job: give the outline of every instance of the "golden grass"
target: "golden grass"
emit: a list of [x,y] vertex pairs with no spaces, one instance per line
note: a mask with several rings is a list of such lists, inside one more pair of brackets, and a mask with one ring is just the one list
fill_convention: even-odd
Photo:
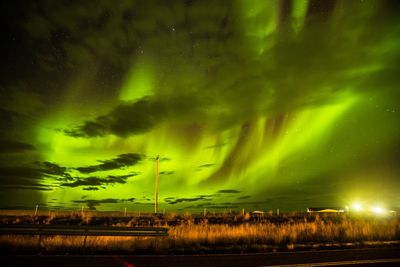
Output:
[[[265,222],[254,224],[245,223],[237,225],[214,225],[206,223],[200,224],[186,223],[182,225],[170,227],[169,237],[87,237],[86,249],[101,250],[112,250],[162,252],[185,250],[197,251],[202,250],[210,250],[218,248],[238,248],[243,250],[271,246],[291,248],[295,244],[317,244],[380,241],[400,240],[400,231],[399,218],[343,218],[332,220],[320,219],[318,218],[310,222],[306,221],[278,223]],[[41,248],[49,251],[62,250],[82,250],[84,237],[51,236],[42,238]],[[38,243],[38,237],[14,236],[0,236],[0,243],[2,247],[15,248],[36,248]]]
[[250,243],[273,244],[301,243],[316,242],[350,242],[366,240],[392,240],[396,238],[396,229],[398,233],[398,224],[397,220],[368,221],[353,221],[345,219],[338,223],[319,220],[312,222],[286,223],[284,224],[264,223],[260,224],[244,224],[236,226],[220,225],[201,225],[181,226],[175,227],[170,230],[170,238],[179,242],[183,242],[181,245],[195,243],[221,244],[243,244]]

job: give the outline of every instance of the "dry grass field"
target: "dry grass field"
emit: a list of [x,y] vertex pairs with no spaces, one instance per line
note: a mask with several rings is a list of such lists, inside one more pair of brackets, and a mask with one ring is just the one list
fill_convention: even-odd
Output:
[[[45,251],[80,251],[84,250],[119,251],[150,253],[192,252],[228,250],[233,251],[257,251],[277,249],[284,249],[289,250],[299,245],[316,246],[326,244],[366,243],[373,241],[400,241],[400,220],[396,217],[348,216],[344,215],[318,216],[303,215],[299,216],[275,216],[257,217],[228,214],[194,218],[191,214],[181,215],[170,214],[165,216],[121,217],[95,217],[74,215],[36,218],[27,216],[2,217],[2,224],[11,223],[29,223],[93,225],[128,226],[128,227],[157,225],[169,227],[169,237],[87,237],[86,247],[83,246],[84,237],[78,236],[54,236],[42,237],[40,248]],[[0,245],[4,251],[38,249],[38,236],[0,236]]]

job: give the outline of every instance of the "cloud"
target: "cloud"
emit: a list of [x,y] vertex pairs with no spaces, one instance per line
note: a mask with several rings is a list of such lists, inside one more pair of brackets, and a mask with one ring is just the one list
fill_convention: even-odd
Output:
[[105,161],[100,160],[100,164],[96,165],[81,167],[76,168],[79,172],[84,173],[91,173],[99,171],[106,171],[111,170],[118,169],[131,166],[137,164],[144,156],[140,154],[130,153],[126,153],[128,154],[123,154],[119,155],[115,158],[110,160],[103,160]]
[[55,163],[45,161],[43,162],[35,162],[36,166],[40,167],[39,168],[40,173],[42,173],[42,176],[51,177],[58,181],[69,181],[73,180],[73,179],[69,173],[67,168],[63,166],[61,166]]
[[169,204],[173,204],[172,205],[184,202],[189,202],[204,201],[208,201],[213,200],[205,196],[197,196],[199,197],[189,198],[172,198],[174,197],[165,198],[164,201],[165,201]]
[[[23,166],[4,167],[0,167],[0,187],[14,189],[18,188],[22,189],[37,188],[37,190],[52,190],[55,185],[43,185],[41,182],[43,178],[49,178],[61,182],[59,186],[69,187],[90,186],[83,190],[96,190],[91,187],[109,184],[125,184],[128,178],[138,175],[140,173],[132,172],[126,175],[110,175],[104,178],[95,177],[79,178],[71,176],[66,167],[47,161],[41,162],[37,161],[37,162]],[[102,170],[109,170],[117,168],[120,168],[134,164],[140,160],[141,155],[135,154],[123,154],[114,159],[103,161],[101,164],[93,166],[79,168],[81,172],[86,173]]]
[[180,210],[189,209],[205,209],[203,208],[212,209],[236,209],[240,207],[238,205],[234,203],[230,203],[226,202],[227,203],[214,204],[216,203],[202,203],[200,204],[187,206]]
[[125,103],[119,105],[107,114],[98,117],[92,121],[87,121],[81,125],[74,128],[64,130],[65,134],[74,137],[101,137],[106,135],[113,134],[122,137],[126,137],[133,134],[137,134],[146,132],[162,122],[167,121],[177,121],[192,118],[195,116],[202,118],[205,114],[199,99],[190,95],[178,95],[180,94],[161,98],[146,97],[134,103]]
[[87,188],[82,188],[83,190],[90,191],[96,191],[100,189],[97,187],[85,187]]
[[22,166],[20,167],[0,167],[0,177],[3,178],[11,178],[11,180],[14,178],[24,178],[32,180],[38,179],[42,173],[40,169],[26,166]]
[[[0,111],[0,117],[1,127],[8,130],[0,132],[0,139],[5,140],[2,142],[13,142],[14,139],[26,139],[20,136],[25,136],[26,133],[25,128],[30,129],[35,121],[35,119],[24,114],[12,110],[6,109],[1,104]],[[0,98],[7,98],[7,95],[0,93]],[[7,146],[7,143],[3,143]],[[18,144],[14,144],[14,146],[16,145]]]
[[217,164],[204,164],[197,167],[200,168],[206,168],[211,167]]
[[197,197],[207,198],[212,197],[218,196],[215,194],[208,194],[206,195],[198,195]]
[[102,204],[113,204],[127,202],[134,202],[135,198],[119,199],[112,198],[108,198],[106,199],[97,200],[93,199],[78,200],[74,200],[71,202],[76,203],[81,203],[86,204],[89,209],[92,210],[96,210],[96,207],[101,205]]
[[35,185],[28,186],[30,185],[10,185],[0,186],[0,190],[6,190],[4,191],[13,190],[25,190],[44,191],[50,191],[55,189],[51,186],[46,185],[42,184],[35,184]]
[[[126,183],[128,178],[131,177],[138,175],[135,173],[130,173],[132,174],[118,176],[114,176],[110,175],[104,178],[95,177],[79,178],[74,178],[77,179],[73,182],[67,183],[63,183],[59,186],[71,187],[88,186],[90,186],[89,188],[93,187],[94,186],[100,186],[106,184],[124,184]],[[83,189],[86,190],[92,190],[90,189]]]
[[237,197],[238,200],[248,199],[252,197],[248,195],[244,196]]
[[[217,197],[221,195],[218,194],[236,194],[241,193],[241,191],[230,189],[226,189],[224,190],[220,190],[215,193],[217,194],[213,194],[197,195],[196,197],[188,198],[182,198],[168,197],[163,199],[166,203],[174,205],[175,204],[187,202],[205,201],[209,201],[213,200],[213,197]],[[202,203],[197,205],[193,205],[190,207],[213,207],[214,204],[206,203]],[[244,203],[242,202],[233,203],[235,204],[235,205]],[[246,195],[245,198],[239,198],[242,199],[247,199]],[[224,204],[232,204],[230,203],[221,203]]]
[[162,171],[158,173],[161,175],[172,175],[176,172],[174,171]]
[[217,193],[224,194],[234,194],[241,193],[242,191],[231,189],[223,189],[225,190],[221,190],[217,191]]
[[66,174],[67,168],[54,163],[49,162],[45,161],[46,162],[37,162],[36,164],[41,167],[40,168],[41,172],[45,174],[62,176]]
[[53,186],[42,184],[42,177],[46,174],[46,170],[41,169],[34,166],[20,166],[16,167],[0,167],[0,188],[17,189],[26,189],[47,190],[51,190]]
[[27,152],[36,150],[36,148],[32,145],[30,144],[17,141],[9,140],[0,140],[0,153],[16,153]]
[[248,207],[254,208],[255,207],[269,203],[269,200],[263,200],[265,201],[261,201],[241,202],[231,202],[211,203],[212,202],[201,203],[194,205],[187,206],[183,209],[201,209],[205,208],[210,209],[227,209],[229,208],[234,209]]

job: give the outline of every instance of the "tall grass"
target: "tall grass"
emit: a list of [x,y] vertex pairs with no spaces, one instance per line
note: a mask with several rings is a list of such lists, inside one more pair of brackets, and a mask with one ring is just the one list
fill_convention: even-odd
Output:
[[[102,250],[146,251],[150,253],[155,252],[165,253],[171,251],[181,251],[186,250],[195,251],[219,249],[233,249],[248,250],[257,248],[278,247],[288,247],[298,244],[317,244],[400,240],[400,226],[398,218],[350,218],[344,217],[329,219],[317,217],[310,221],[305,218],[301,220],[291,220],[281,223],[265,221],[254,223],[243,223],[234,225],[224,224],[210,224],[206,222],[195,225],[191,219],[180,225],[169,227],[169,237],[88,237],[85,249]],[[83,237],[74,237],[53,236],[42,238],[41,246],[46,250],[52,251],[57,250],[83,250]],[[33,248],[37,246],[38,239],[34,237],[18,236],[1,236],[0,241],[1,247],[16,248]]]
[[301,222],[278,224],[273,223],[245,224],[235,226],[223,225],[199,225],[179,226],[175,227],[170,230],[170,239],[176,245],[180,246],[191,245],[195,243],[201,244],[212,245],[247,244],[260,244],[281,245],[290,243],[345,242],[383,240],[395,240],[399,238],[399,224],[397,220],[372,220],[374,221],[344,219],[338,222],[319,220],[311,222]]

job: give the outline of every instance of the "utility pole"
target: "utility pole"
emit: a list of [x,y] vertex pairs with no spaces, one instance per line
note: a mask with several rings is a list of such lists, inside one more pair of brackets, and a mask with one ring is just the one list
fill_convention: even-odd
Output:
[[35,208],[35,211],[34,216],[36,217],[38,213],[38,203]]
[[158,171],[159,155],[158,155],[156,159],[156,173],[155,190],[155,199],[154,212],[157,213],[158,209],[158,175],[159,175]]

